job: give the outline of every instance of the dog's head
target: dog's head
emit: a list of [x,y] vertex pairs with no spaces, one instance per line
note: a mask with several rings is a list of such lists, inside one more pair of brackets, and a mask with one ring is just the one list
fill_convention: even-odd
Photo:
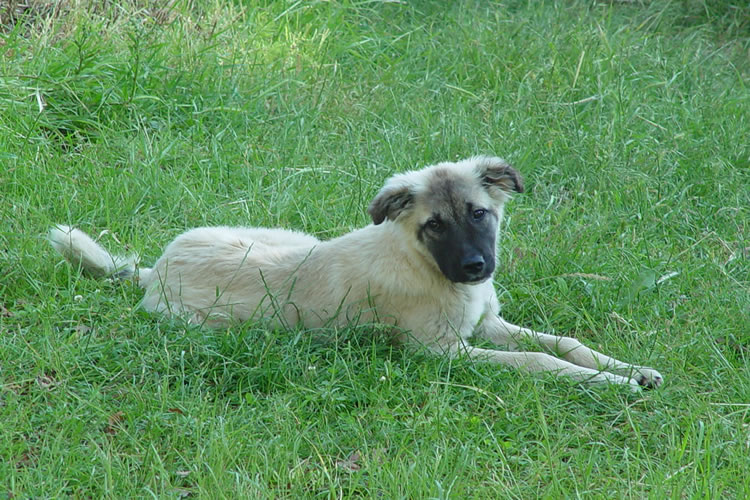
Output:
[[495,268],[496,239],[504,204],[514,192],[523,192],[523,184],[519,173],[504,160],[494,157],[477,157],[455,163],[442,163],[419,170],[396,175],[389,179],[367,209],[375,225],[388,221],[401,225],[408,231],[413,232],[417,249],[432,259],[446,278],[457,283],[480,283],[491,277]]

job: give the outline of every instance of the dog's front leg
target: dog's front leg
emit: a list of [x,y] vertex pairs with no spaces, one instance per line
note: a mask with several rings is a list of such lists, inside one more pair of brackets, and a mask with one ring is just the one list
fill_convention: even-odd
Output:
[[509,323],[498,316],[490,313],[482,322],[477,331],[477,335],[488,340],[497,345],[508,345],[515,348],[523,339],[532,339],[548,351],[562,358],[575,365],[600,372],[604,371],[613,373],[628,378],[633,378],[639,384],[646,387],[657,387],[663,383],[663,376],[656,370],[626,363],[600,353],[585,346],[576,339],[541,333]]
[[461,343],[457,343],[448,347],[448,354],[452,357],[457,357],[464,353],[472,359],[479,361],[493,363],[525,370],[532,372],[551,372],[561,376],[566,376],[581,382],[600,384],[605,383],[625,385],[629,386],[632,391],[640,388],[637,380],[624,376],[580,366],[546,353],[536,352],[510,352],[479,348]]

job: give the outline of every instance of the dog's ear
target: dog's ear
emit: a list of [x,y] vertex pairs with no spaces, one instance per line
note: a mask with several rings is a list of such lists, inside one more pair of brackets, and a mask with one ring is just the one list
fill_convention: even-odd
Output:
[[413,203],[414,195],[409,186],[401,185],[397,186],[386,184],[371,202],[368,208],[368,211],[375,225],[381,224],[385,219],[394,220]]
[[478,160],[476,167],[480,178],[483,185],[493,197],[501,199],[506,199],[508,194],[524,192],[524,188],[523,181],[519,172],[503,159],[486,157]]

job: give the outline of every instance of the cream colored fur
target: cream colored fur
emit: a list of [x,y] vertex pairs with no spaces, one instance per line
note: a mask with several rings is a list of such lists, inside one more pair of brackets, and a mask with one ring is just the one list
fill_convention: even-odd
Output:
[[[217,324],[232,320],[246,321],[263,319],[281,327],[302,326],[306,328],[349,325],[356,322],[395,325],[394,332],[397,341],[414,341],[437,353],[453,356],[465,354],[472,358],[534,371],[553,371],[581,381],[625,384],[631,387],[661,385],[663,378],[657,371],[624,363],[585,347],[575,339],[538,333],[506,322],[499,315],[499,305],[491,278],[479,284],[454,283],[446,279],[425,247],[415,237],[416,229],[430,213],[432,200],[419,198],[416,204],[393,220],[367,226],[326,242],[306,234],[281,229],[209,227],[188,230],[170,243],[152,268],[137,268],[135,260],[113,256],[79,230],[63,226],[53,228],[48,236],[53,246],[68,260],[97,276],[131,272],[146,291],[141,305],[145,310],[186,317],[197,323]],[[507,191],[482,185],[479,170],[488,162],[503,162],[498,158],[478,157],[456,163],[446,163],[393,177],[386,184],[380,194],[405,187],[418,194],[425,192],[433,177],[444,171],[475,184],[474,200],[494,207],[501,216]],[[516,350],[524,338],[536,340],[546,352],[515,352],[477,348],[467,342],[471,336],[483,337],[499,347]]]
[[81,266],[82,270],[94,276],[100,277],[113,275],[121,271],[133,269],[138,261],[135,257],[114,256],[101,247],[85,233],[64,225],[59,225],[49,230],[49,240],[52,245],[63,257],[74,265]]

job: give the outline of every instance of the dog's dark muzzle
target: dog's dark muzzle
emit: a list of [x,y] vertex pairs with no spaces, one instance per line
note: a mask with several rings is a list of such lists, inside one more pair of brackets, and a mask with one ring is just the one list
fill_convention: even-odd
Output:
[[495,265],[494,259],[488,259],[480,253],[466,254],[461,260],[459,276],[454,281],[464,283],[471,283],[482,282],[491,276],[494,271]]

